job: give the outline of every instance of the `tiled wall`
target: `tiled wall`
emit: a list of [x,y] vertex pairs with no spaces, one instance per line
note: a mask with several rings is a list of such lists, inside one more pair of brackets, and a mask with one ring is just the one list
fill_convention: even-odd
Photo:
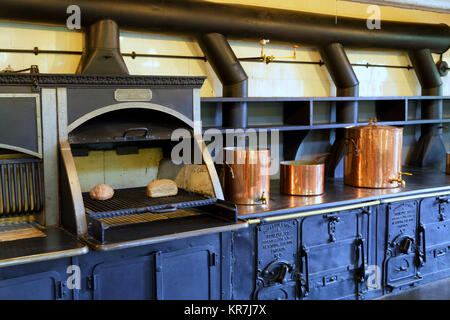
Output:
[[[249,76],[249,95],[254,96],[326,96],[335,94],[335,89],[324,67],[313,65],[269,64],[247,62],[242,64]],[[41,49],[82,50],[82,34],[62,28],[7,23],[3,22],[0,26],[0,48],[11,48],[30,49],[36,46]],[[359,93],[363,96],[394,95],[416,95],[421,93],[414,72],[403,69],[394,69],[355,67],[355,71],[361,84]],[[221,86],[217,78],[207,63],[197,60],[187,60],[138,58],[134,60],[130,58],[124,58],[132,74],[198,75],[207,75],[208,79],[202,89],[202,96],[221,96]],[[188,55],[202,55],[201,50],[193,39],[179,37],[143,34],[121,33],[121,52]],[[367,5],[343,1],[329,0],[215,0],[215,2],[224,2],[275,7],[279,8],[309,11],[320,13],[344,15],[367,18]],[[32,64],[38,64],[41,72],[58,73],[74,73],[80,56],[52,55],[43,55],[0,53],[0,70],[10,65],[15,69],[27,68]],[[406,21],[450,24],[450,15],[415,10],[381,7],[381,19]],[[407,65],[409,61],[405,52],[375,52],[347,49],[351,63],[378,63],[400,65]],[[238,57],[258,56],[261,50],[258,43],[230,41]],[[320,58],[315,48],[299,47],[297,60],[318,61]],[[275,56],[292,56],[292,48],[287,43],[285,46],[277,45],[268,45],[266,52]],[[450,95],[450,77],[445,77],[444,94]],[[445,58],[450,58],[450,53],[446,52]]]

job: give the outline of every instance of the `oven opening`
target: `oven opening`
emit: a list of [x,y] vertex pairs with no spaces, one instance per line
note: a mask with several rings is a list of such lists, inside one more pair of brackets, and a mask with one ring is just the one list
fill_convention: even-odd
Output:
[[[225,220],[221,211],[225,211],[228,215],[235,208],[218,209],[213,207],[220,201],[216,198],[212,181],[208,168],[204,163],[194,164],[195,152],[190,155],[192,162],[185,164],[176,164],[171,160],[173,148],[181,141],[171,141],[173,130],[182,129],[189,133],[187,143],[193,148],[198,148],[190,126],[169,114],[153,110],[126,109],[111,112],[93,118],[69,133],[69,144],[81,191],[81,197],[88,226],[89,235],[103,243],[114,240],[125,239],[129,233],[155,236],[186,231],[198,226],[221,223]],[[151,181],[169,179],[175,182],[178,188],[176,195],[153,198],[147,196],[147,186]],[[91,198],[90,191],[99,184],[106,184],[114,190],[113,196],[105,201]],[[181,151],[180,158],[185,155]]]
[[4,149],[0,149],[0,242],[29,238],[45,236],[40,225],[43,219],[44,203],[43,172],[42,171],[42,160],[36,157],[15,151]]

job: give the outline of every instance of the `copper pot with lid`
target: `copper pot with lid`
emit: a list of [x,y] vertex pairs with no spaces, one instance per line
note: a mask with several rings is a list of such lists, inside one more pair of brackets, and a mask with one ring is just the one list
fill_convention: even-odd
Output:
[[224,148],[225,159],[224,172],[224,180],[223,180],[225,199],[236,204],[245,205],[262,205],[268,203],[270,192],[270,149],[254,149],[235,147]]
[[349,127],[345,129],[345,136],[346,142],[344,160],[344,183],[351,186],[369,188],[390,188],[405,187],[405,182],[402,177],[403,174],[411,175],[410,174],[401,172],[403,129],[399,127],[377,125],[376,119],[370,119],[369,124],[364,126]]

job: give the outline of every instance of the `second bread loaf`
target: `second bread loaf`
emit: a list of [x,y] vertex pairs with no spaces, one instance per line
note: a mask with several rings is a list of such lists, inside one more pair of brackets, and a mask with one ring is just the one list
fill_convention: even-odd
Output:
[[174,181],[167,179],[162,179],[160,180],[156,180],[152,182],[147,185],[147,196],[154,198],[170,196],[176,195],[178,193],[178,189],[177,185]]

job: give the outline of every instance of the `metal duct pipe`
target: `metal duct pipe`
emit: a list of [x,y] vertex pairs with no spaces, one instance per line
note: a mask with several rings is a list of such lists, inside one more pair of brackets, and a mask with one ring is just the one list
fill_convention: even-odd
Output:
[[212,32],[220,33],[230,39],[268,39],[275,41],[312,45],[319,47],[336,42],[348,47],[397,49],[401,50],[414,50],[428,48],[433,52],[442,53],[450,47],[450,28],[445,25],[383,21],[381,29],[369,30],[365,19],[339,17],[337,24],[334,16],[287,10],[251,6],[223,4],[192,0],[130,0],[126,1],[108,0],[1,0],[0,5],[0,19],[61,25],[65,25],[68,17],[66,10],[69,5],[78,5],[81,10],[81,24],[86,26],[102,19],[111,19],[117,22],[121,27],[128,31],[153,32],[200,35]]
[[[442,126],[438,124],[425,124],[421,126],[421,136],[415,148],[410,161],[412,165],[423,167],[441,167],[446,154],[446,150],[442,135]],[[422,96],[441,96],[443,91],[442,87],[443,83],[438,70],[435,64],[429,49],[422,49],[409,52],[409,56],[422,89]],[[443,110],[443,101],[440,99],[432,100],[423,100],[421,103],[421,119],[441,119]]]
[[83,52],[76,73],[81,74],[93,74],[116,75],[128,75],[129,73],[120,51],[119,30],[118,26],[113,20],[101,20],[90,26],[86,31],[84,35]]
[[[199,37],[198,41],[200,46],[208,61],[219,78],[223,86],[223,97],[248,97],[248,77],[225,37],[218,33],[209,33]],[[247,128],[247,102],[237,102],[235,103],[223,103],[223,126],[234,128]]]
[[[336,86],[338,97],[359,97],[359,82],[343,47],[340,43],[333,43],[320,48],[320,54],[331,77]],[[335,140],[330,153],[326,160],[326,175],[330,177],[339,177],[344,174],[336,172],[336,169],[343,158],[345,146],[345,131],[337,128]],[[357,122],[358,108],[358,101],[343,101],[336,103],[336,121],[340,123],[353,123]]]
[[[320,53],[326,67],[337,89],[337,97],[359,97],[359,82],[343,47],[340,43],[333,43],[320,48]],[[354,123],[357,119],[357,102],[351,102],[341,102],[337,104],[336,113],[336,121],[344,123]]]

